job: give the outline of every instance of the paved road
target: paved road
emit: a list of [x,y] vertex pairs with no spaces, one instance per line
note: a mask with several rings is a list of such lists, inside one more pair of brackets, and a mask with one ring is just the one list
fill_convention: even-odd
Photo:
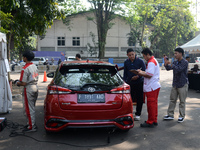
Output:
[[[38,132],[32,133],[26,133],[25,136],[9,137],[10,130],[6,128],[0,134],[0,150],[17,150],[15,149],[24,150],[28,149],[31,150],[42,150],[40,149],[47,150],[63,149],[72,150],[135,150],[133,149],[142,150],[146,149],[149,150],[195,150],[199,149],[200,145],[200,135],[199,137],[200,129],[200,94],[193,90],[189,90],[187,101],[186,110],[186,117],[184,123],[177,123],[178,115],[178,103],[177,105],[175,115],[175,119],[172,121],[163,121],[162,119],[166,112],[168,105],[172,79],[172,72],[170,71],[161,70],[161,79],[160,79],[162,87],[160,92],[158,105],[159,109],[158,122],[159,123],[158,127],[150,129],[142,128],[139,127],[140,123],[144,122],[147,118],[146,105],[143,106],[143,112],[141,117],[141,121],[135,122],[135,127],[128,132],[122,132],[116,131],[108,136],[108,131],[104,129],[76,129],[66,130],[60,133],[50,134],[46,134],[44,129],[43,118],[43,102],[45,97],[46,91],[46,87],[51,79],[48,79],[47,82],[43,83],[43,74],[40,75],[39,86],[40,91],[38,100],[36,106],[36,119],[38,127],[39,127]],[[13,100],[13,109],[10,114],[0,114],[0,117],[5,116],[9,120],[21,124],[25,124],[25,119],[22,113],[22,105],[20,96],[16,96]],[[12,79],[18,79],[20,75],[15,73],[10,75]],[[110,137],[110,143],[108,143],[108,137]]]

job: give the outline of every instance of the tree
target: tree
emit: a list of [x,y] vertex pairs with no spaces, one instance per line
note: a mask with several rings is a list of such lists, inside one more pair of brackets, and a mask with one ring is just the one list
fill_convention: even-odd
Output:
[[131,45],[135,46],[135,50],[136,49],[136,45],[139,40],[140,40],[141,32],[141,24],[139,20],[140,20],[139,16],[135,15],[133,15],[132,12],[130,16],[126,18],[130,26],[130,33],[126,34],[128,35],[128,44]]
[[70,31],[72,27],[70,23],[70,19],[68,18],[71,18],[66,16],[70,16],[74,14],[78,14],[77,13],[86,11],[88,9],[79,1],[81,0],[71,0],[65,1],[65,0],[59,3],[60,8],[61,7],[63,14],[66,17],[62,17],[62,19],[63,23],[67,26]]
[[[10,14],[12,17],[12,22],[9,23],[5,20],[1,20],[1,24],[3,29],[4,29],[7,34],[8,46],[8,54],[10,49],[14,49],[14,45],[17,47],[19,47],[23,48],[19,51],[24,51],[23,46],[24,41],[28,41],[28,37],[34,34],[42,36],[45,32],[48,26],[49,26],[53,23],[53,19],[57,17],[61,17],[62,16],[60,12],[58,10],[57,3],[53,0],[5,0],[1,0],[0,7],[1,7],[1,11],[5,14]],[[12,41],[14,41],[14,44],[12,47],[11,46]]]
[[133,39],[133,43],[134,42],[140,41],[139,42],[142,47],[144,47],[146,46],[143,40],[145,36],[145,32],[146,34],[149,30],[147,26],[147,24],[150,24],[152,18],[155,11],[154,5],[151,5],[156,3],[156,1],[154,0],[136,0],[128,3],[126,3],[127,10],[125,10],[126,15],[126,19],[130,25],[131,31],[129,35],[129,39]]
[[157,6],[157,10],[158,10],[152,22],[154,26],[154,30],[150,38],[152,46],[152,47],[156,47],[160,49],[162,53],[164,53],[168,55],[172,55],[173,51],[178,45],[182,45],[183,44],[187,41],[193,38],[194,34],[196,30],[196,26],[193,18],[189,10],[189,4],[187,1],[183,0],[176,0],[172,2],[170,1],[163,1],[162,4]]
[[[10,24],[12,22],[11,17],[12,19],[12,15],[9,13],[5,13],[2,11],[1,10],[1,6],[0,9],[0,32],[7,33],[7,30],[2,27],[1,25],[1,21],[3,21],[7,24]],[[1,1],[0,0],[0,2],[1,2]]]
[[97,54],[97,44],[95,40],[95,36],[94,33],[90,32],[90,35],[92,39],[93,46],[89,43],[87,43],[87,44],[88,49],[87,50],[91,57],[92,56]]
[[99,56],[98,56],[101,60],[105,55],[105,49],[107,33],[109,29],[113,26],[113,23],[111,21],[115,18],[116,14],[114,13],[122,9],[122,5],[121,5],[123,1],[121,0],[88,0],[91,4],[93,8],[93,10],[95,17],[97,27],[98,39]]
[[[126,4],[128,10],[127,17],[127,21],[129,22],[131,29],[129,36],[129,40],[136,42],[138,40],[141,46],[144,48],[145,44],[143,41],[146,33],[150,36],[151,45],[151,49],[155,51],[160,49],[160,53],[164,53],[169,55],[177,45],[181,45],[193,37],[196,30],[194,19],[191,14],[188,8],[190,4],[184,0],[176,0],[172,1],[164,0],[136,0]],[[152,27],[153,30],[148,29],[147,24]]]
[[67,16],[78,13],[79,12],[85,11],[88,9],[82,4],[83,3],[79,1],[81,0],[69,0],[67,1],[63,1],[59,3],[59,6],[61,6],[63,11],[64,11],[64,15]]

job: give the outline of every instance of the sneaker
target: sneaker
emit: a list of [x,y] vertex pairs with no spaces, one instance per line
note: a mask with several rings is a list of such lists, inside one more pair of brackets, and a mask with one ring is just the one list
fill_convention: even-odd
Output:
[[184,121],[184,118],[180,117],[179,116],[178,121],[180,123]]
[[163,119],[166,120],[173,120],[175,118],[167,115],[166,116],[165,115]]
[[140,120],[140,116],[135,115],[137,116],[134,117],[134,121],[139,121]]
[[147,124],[146,121],[142,124],[140,124],[140,127],[149,128],[154,128],[154,124]]
[[26,132],[36,132],[37,130],[37,126],[35,125],[32,126],[32,130],[29,125],[27,125],[23,127],[25,128],[21,131]]

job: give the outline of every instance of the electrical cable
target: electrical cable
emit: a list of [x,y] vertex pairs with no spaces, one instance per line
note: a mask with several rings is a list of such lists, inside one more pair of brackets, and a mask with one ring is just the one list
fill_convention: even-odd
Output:
[[[35,141],[42,143],[50,143],[59,144],[66,145],[74,147],[98,147],[107,146],[110,142],[110,137],[111,133],[114,133],[115,129],[115,128],[112,130],[110,130],[108,131],[107,144],[97,145],[76,145],[68,143],[62,142],[51,141],[47,141],[39,140],[35,138],[28,135],[26,135],[24,131],[21,131],[24,129],[24,125],[20,124],[16,122],[13,122],[9,120],[7,120],[6,126],[7,124],[6,128],[11,130],[10,135],[9,133],[9,137],[23,136],[24,137],[29,138]],[[56,84],[56,89],[58,93],[58,88]],[[59,99],[59,94],[58,96],[58,101]]]
[[[108,135],[107,142],[106,144],[98,145],[78,145],[62,142],[51,141],[43,140],[39,140],[31,136],[24,134],[26,133],[21,130],[24,128],[24,125],[23,125],[16,123],[13,122],[9,120],[7,120],[7,126],[6,128],[11,130],[10,135],[9,133],[9,137],[23,136],[24,137],[29,138],[37,142],[44,143],[50,143],[59,144],[66,145],[74,147],[99,147],[108,146],[108,145],[110,142],[110,138],[111,132],[112,134],[115,130],[115,129],[108,131]],[[21,131],[18,131],[19,130]]]

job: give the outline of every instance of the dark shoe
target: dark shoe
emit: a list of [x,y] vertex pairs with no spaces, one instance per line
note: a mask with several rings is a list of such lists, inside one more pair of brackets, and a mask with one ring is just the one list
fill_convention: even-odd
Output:
[[156,122],[153,123],[154,126],[158,126],[158,123]]
[[140,128],[141,127],[154,128],[154,124],[148,124],[145,122],[142,124],[140,124]]
[[21,131],[26,132],[36,132],[37,130],[37,126],[35,125],[32,126],[32,128],[29,126],[27,125],[23,127],[25,128]]
[[173,120],[175,118],[167,115],[166,116],[165,115],[163,119],[166,120]]
[[180,123],[184,121],[184,118],[180,117],[179,116],[178,121]]
[[[158,126],[158,123],[156,122],[153,123],[154,126]],[[146,124],[146,121],[145,122]]]

